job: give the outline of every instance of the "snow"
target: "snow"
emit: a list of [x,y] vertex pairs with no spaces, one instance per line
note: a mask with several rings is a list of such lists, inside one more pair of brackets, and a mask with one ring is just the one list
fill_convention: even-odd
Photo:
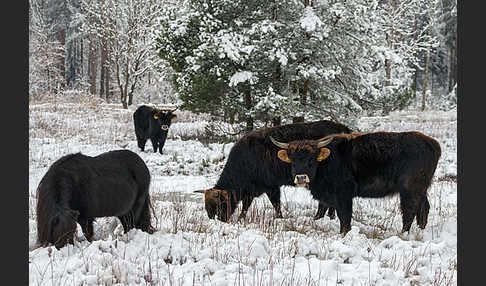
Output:
[[[201,194],[192,191],[212,187],[220,174],[233,143],[226,144],[216,143],[202,144],[197,138],[204,138],[204,131],[207,121],[190,120],[182,114],[171,127],[163,154],[153,153],[149,141],[145,153],[138,150],[131,117],[133,110],[124,111],[112,105],[58,104],[30,104],[29,111],[29,285],[295,285],[416,285],[457,284],[457,184],[453,177],[457,175],[457,116],[455,111],[408,111],[394,112],[387,116],[361,118],[359,124],[360,130],[420,131],[437,139],[441,144],[443,152],[431,187],[428,193],[431,206],[427,228],[420,230],[414,223],[409,234],[402,234],[398,197],[378,199],[354,198],[352,228],[346,236],[339,235],[339,222],[325,217],[315,222],[312,218],[318,206],[307,189],[288,186],[281,187],[283,219],[274,219],[272,206],[265,194],[254,201],[244,222],[225,223],[207,218]],[[79,226],[74,245],[68,245],[60,249],[36,246],[36,187],[50,165],[62,155],[79,151],[91,156],[121,147],[132,150],[141,156],[151,171],[151,194],[156,216],[153,222],[158,231],[151,235],[135,229],[125,235],[117,218],[98,218],[94,225],[94,242],[86,242]]]
[[287,56],[282,49],[278,49],[280,50],[277,50],[275,55],[278,59],[279,63],[284,67],[286,66],[288,62],[288,58]]
[[300,24],[303,29],[307,32],[312,32],[322,25],[322,21],[319,18],[315,13],[313,8],[309,6],[304,9],[304,13],[301,19],[300,20]]
[[248,81],[252,84],[254,81],[254,77],[252,72],[246,71],[238,71],[240,72],[236,72],[230,79],[230,81],[229,86],[233,87],[243,82]]

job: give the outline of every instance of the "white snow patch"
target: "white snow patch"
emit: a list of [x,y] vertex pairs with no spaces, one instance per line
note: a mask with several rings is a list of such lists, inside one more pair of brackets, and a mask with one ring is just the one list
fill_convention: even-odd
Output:
[[247,81],[249,81],[251,85],[252,84],[254,83],[255,79],[252,72],[246,71],[238,71],[240,72],[236,72],[233,76],[231,76],[229,85],[232,87],[236,86],[240,83]]
[[303,29],[307,32],[312,32],[322,25],[322,21],[320,19],[315,13],[314,9],[309,6],[304,9],[304,13],[301,19],[300,20],[300,24]]

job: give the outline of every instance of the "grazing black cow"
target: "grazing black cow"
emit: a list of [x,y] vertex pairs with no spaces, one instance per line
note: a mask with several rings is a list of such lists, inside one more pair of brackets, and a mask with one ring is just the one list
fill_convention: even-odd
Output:
[[[238,203],[242,200],[242,209],[238,219],[244,218],[248,209],[254,198],[266,193],[274,208],[277,217],[282,217],[280,205],[280,186],[293,184],[290,178],[291,167],[277,159],[276,155],[279,149],[269,140],[271,136],[283,140],[317,139],[332,133],[351,132],[349,128],[339,123],[324,120],[310,123],[296,123],[280,126],[267,128],[250,132],[236,142],[231,150],[225,166],[219,179],[214,187],[206,190],[196,191],[205,193],[205,207],[209,217],[214,218],[216,214],[219,220],[226,222],[234,212]],[[322,216],[326,213],[327,207],[320,204],[317,214]],[[329,209],[330,218],[334,215],[333,209]]]
[[146,142],[149,138],[151,140],[154,152],[158,149],[160,154],[162,154],[162,150],[165,143],[171,122],[176,119],[176,115],[173,113],[176,109],[170,110],[165,110],[143,105],[136,109],[133,115],[135,131],[139,148],[144,151]]
[[275,144],[282,149],[278,153],[279,159],[290,164],[292,169],[290,176],[294,179],[296,184],[306,183],[315,199],[335,207],[340,221],[340,233],[346,233],[351,229],[352,205],[352,197],[377,198],[399,193],[402,213],[402,232],[409,231],[415,216],[420,228],[425,228],[430,207],[427,197],[427,190],[431,183],[441,152],[440,144],[434,139],[418,132],[374,132],[370,133],[336,134],[327,136],[319,140],[302,140],[285,143],[272,139]]
[[88,241],[92,241],[93,231],[93,223],[96,217],[117,216],[121,222],[126,233],[134,227],[153,234],[154,229],[151,225],[151,216],[150,209],[151,205],[149,193],[150,175],[149,171],[143,160],[135,153],[128,150],[117,150],[104,153],[94,157],[84,155],[80,153],[66,155],[54,162],[41,180],[37,190],[37,229],[38,243],[42,246],[46,246],[51,242],[58,249],[69,243],[73,243],[74,233],[76,229],[76,221],[80,224],[83,232]]

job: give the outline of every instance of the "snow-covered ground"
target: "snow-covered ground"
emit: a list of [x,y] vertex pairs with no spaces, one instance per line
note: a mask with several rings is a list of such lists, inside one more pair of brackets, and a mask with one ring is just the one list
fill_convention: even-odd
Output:
[[[137,148],[133,127],[132,116],[134,109],[122,110],[117,105],[97,104],[51,103],[47,104],[31,104],[29,108],[29,280],[31,285],[453,285],[457,284],[457,158],[456,132],[457,124],[456,111],[395,112],[385,117],[365,117],[360,120],[360,131],[400,131],[417,130],[436,138],[442,145],[442,155],[431,187],[428,193],[431,206],[427,228],[421,231],[414,222],[410,234],[401,234],[401,218],[398,196],[381,199],[355,199],[351,231],[344,238],[339,232],[339,222],[325,217],[316,222],[312,218],[318,206],[306,189],[282,186],[283,219],[274,219],[272,206],[265,195],[254,201],[244,222],[225,223],[207,218],[201,195],[192,191],[211,187],[215,183],[233,144],[203,144],[196,140],[180,140],[186,138],[203,138],[206,121],[198,122],[191,115],[178,116],[179,121],[171,126],[163,155],[153,153],[148,141],[145,154]],[[37,248],[36,243],[36,189],[40,180],[52,163],[65,154],[76,152],[93,155],[123,147],[136,152],[143,158],[151,171],[152,181],[150,190],[156,215],[153,223],[159,231],[151,235],[138,230],[124,234],[117,218],[99,218],[95,223],[95,240],[91,243],[86,241],[79,226],[75,244],[66,246],[59,250],[54,247]]]

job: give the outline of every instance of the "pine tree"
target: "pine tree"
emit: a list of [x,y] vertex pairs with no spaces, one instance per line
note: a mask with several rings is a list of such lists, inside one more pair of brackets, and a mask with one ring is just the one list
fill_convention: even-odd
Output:
[[[354,125],[356,119],[363,111],[380,109],[388,111],[403,103],[400,98],[409,89],[412,70],[409,63],[416,61],[414,51],[424,47],[419,43],[413,43],[406,28],[417,9],[406,15],[397,18],[397,13],[388,13],[375,1],[314,1],[268,1],[188,0],[185,5],[164,9],[158,41],[159,54],[175,72],[173,82],[186,108],[196,112],[223,113],[223,117],[246,123],[246,129],[253,129],[257,121],[259,125],[271,122],[283,123],[304,118],[308,120],[328,118]],[[391,19],[398,22],[393,31],[388,30]],[[417,4],[419,0],[409,0],[406,5]]]

